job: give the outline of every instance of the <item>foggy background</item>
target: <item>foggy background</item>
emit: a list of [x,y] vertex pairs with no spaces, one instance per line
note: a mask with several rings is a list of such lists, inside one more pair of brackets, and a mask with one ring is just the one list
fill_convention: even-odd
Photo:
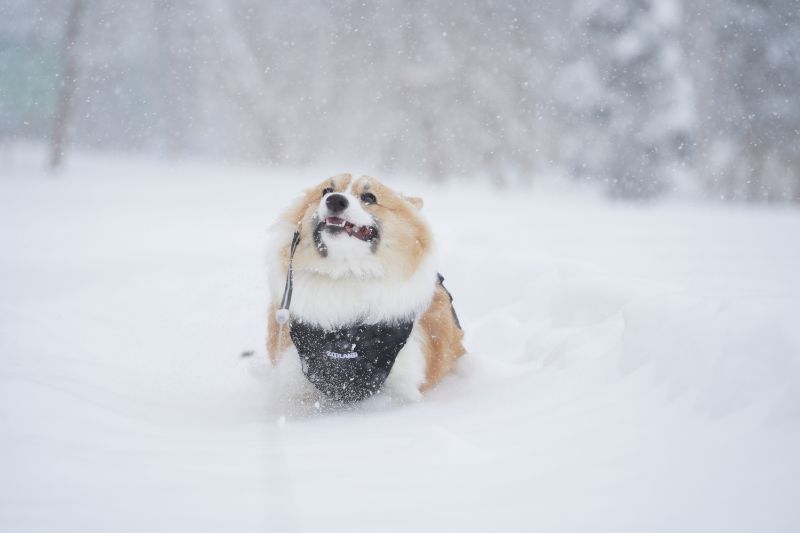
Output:
[[[399,532],[575,532],[798,533],[800,525],[800,154],[800,0],[724,0],[402,1],[0,0],[0,532]],[[388,389],[356,405],[339,406],[319,394],[295,397],[265,351],[270,290],[266,259],[277,246],[267,228],[301,190],[341,171],[368,174],[425,202],[422,214],[435,237],[436,260],[462,325],[467,353],[449,376],[419,399],[401,398]]]
[[599,184],[610,196],[645,199],[673,191],[714,198],[779,202],[800,202],[800,3],[796,0],[606,0],[470,2],[381,1],[296,2],[164,0],[3,0],[0,4],[0,146],[35,140],[50,145],[49,165],[58,168],[75,148],[148,153],[171,159],[198,156],[299,168],[323,165],[332,173],[352,170],[409,175],[439,181],[457,178],[488,181],[499,186],[533,182],[542,174]]

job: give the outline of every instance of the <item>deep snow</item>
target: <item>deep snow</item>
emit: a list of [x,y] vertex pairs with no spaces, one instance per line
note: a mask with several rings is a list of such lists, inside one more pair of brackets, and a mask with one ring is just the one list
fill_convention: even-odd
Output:
[[289,404],[276,396],[264,349],[266,306],[265,246],[267,225],[298,190],[342,169],[300,173],[196,163],[172,163],[98,155],[78,155],[58,178],[43,175],[31,149],[0,155],[0,531],[489,531],[798,531],[800,521],[800,211],[673,201],[648,206],[611,203],[583,190],[547,187],[499,192],[469,183],[435,187],[412,181],[393,182],[399,190],[422,195],[439,244],[441,268],[466,331],[469,352],[454,375],[416,404],[377,398],[347,411]]

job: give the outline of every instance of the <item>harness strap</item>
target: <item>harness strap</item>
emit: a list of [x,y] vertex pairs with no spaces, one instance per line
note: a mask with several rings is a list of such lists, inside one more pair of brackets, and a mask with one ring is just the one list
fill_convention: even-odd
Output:
[[448,296],[450,300],[451,311],[456,325],[460,330],[464,329],[462,328],[458,317],[453,304],[453,296],[449,291],[444,285],[444,279],[445,279],[441,273],[437,273],[438,279],[439,284]]

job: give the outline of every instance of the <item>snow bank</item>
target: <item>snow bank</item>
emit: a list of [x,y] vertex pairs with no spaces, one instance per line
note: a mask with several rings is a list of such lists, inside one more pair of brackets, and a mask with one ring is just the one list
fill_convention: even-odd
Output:
[[440,246],[442,268],[467,334],[469,353],[454,375],[416,404],[380,397],[348,410],[289,404],[274,394],[274,376],[265,363],[265,229],[282,205],[315,178],[275,171],[94,156],[77,157],[64,175],[47,178],[25,154],[5,163],[0,192],[0,527],[9,531],[270,530],[274,531],[449,530],[484,531],[797,531],[800,426],[800,212],[672,203],[643,207],[607,203],[589,193],[538,188],[500,192],[464,184],[436,188],[414,182],[396,182],[398,188],[423,196]]

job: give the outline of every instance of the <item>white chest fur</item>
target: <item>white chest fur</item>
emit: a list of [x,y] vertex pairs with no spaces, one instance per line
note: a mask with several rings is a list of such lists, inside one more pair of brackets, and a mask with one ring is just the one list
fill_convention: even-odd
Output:
[[425,257],[411,277],[407,279],[393,279],[389,277],[373,278],[369,277],[363,278],[349,277],[335,278],[312,271],[299,270],[294,273],[294,288],[291,310],[292,316],[323,327],[336,326],[356,322],[375,323],[380,321],[418,316],[428,307],[433,296],[437,282],[436,269],[432,257]]

